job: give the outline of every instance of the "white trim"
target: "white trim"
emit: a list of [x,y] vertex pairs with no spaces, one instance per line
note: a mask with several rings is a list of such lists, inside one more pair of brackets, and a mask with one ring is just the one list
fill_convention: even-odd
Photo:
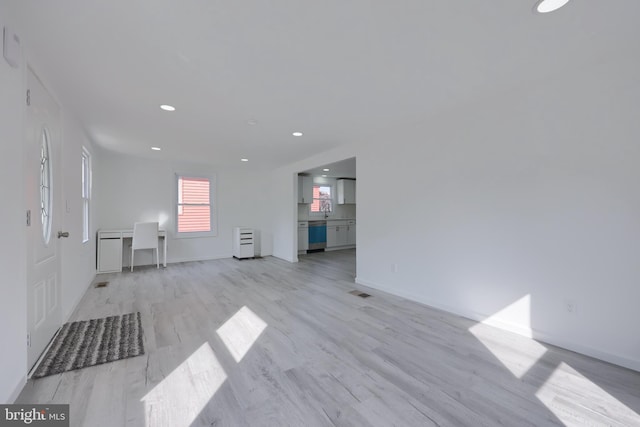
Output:
[[[81,194],[83,227],[82,232],[83,233],[82,240],[83,245],[91,241],[91,216],[92,182],[92,156],[88,149],[84,146],[82,146],[81,160],[82,158],[81,171],[84,175],[85,159],[86,157],[87,169],[87,184],[86,182],[87,197],[84,197],[85,190],[84,183],[80,183],[83,185]],[[85,202],[86,204],[86,216],[85,213]],[[85,231],[87,232],[85,240]],[[86,230],[85,227],[85,219],[86,221]]]
[[438,303],[422,296],[398,290],[379,283],[358,277],[356,277],[355,283],[365,286],[416,302],[472,320],[539,341],[569,350],[640,372],[640,359],[633,359],[599,350],[594,348],[575,343],[568,340],[559,339],[545,332],[534,329],[527,326],[490,318],[491,314],[485,314],[470,310],[462,310],[459,308]]
[[228,253],[221,254],[219,255],[209,256],[190,258],[174,258],[167,264],[181,263],[185,262],[208,261],[223,259],[228,259],[233,258],[232,251]]
[[355,249],[356,247],[356,245],[349,245],[347,246],[342,246],[330,247],[324,248],[325,252],[332,251],[342,250],[349,249]]
[[27,382],[27,376],[23,375],[18,382],[11,393],[8,398],[8,402],[10,403],[14,403],[17,399],[23,390]]

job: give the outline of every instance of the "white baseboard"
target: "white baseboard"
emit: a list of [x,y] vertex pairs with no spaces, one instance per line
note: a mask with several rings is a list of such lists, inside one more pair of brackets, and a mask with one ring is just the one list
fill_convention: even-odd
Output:
[[597,349],[557,337],[550,333],[533,329],[528,326],[491,318],[491,314],[487,314],[445,305],[439,303],[428,299],[423,296],[401,291],[367,279],[356,277],[355,282],[362,285],[416,302],[488,325],[549,344],[592,357],[617,365],[637,371],[640,371],[640,360],[629,358]]
[[290,257],[286,257],[272,254],[273,257],[276,258],[286,261],[290,263],[297,263],[298,261],[297,254],[295,258]]
[[26,386],[27,378],[25,374],[16,385],[13,390],[11,394],[10,394],[7,402],[10,403],[14,403],[24,388],[25,384]]
[[233,257],[233,253],[229,253],[227,254],[223,254],[211,256],[197,257],[174,258],[167,261],[167,265],[175,263],[189,262],[204,261],[216,260],[220,259],[231,258]]
[[350,246],[345,246],[335,247],[325,248],[325,250],[326,252],[331,251],[344,250],[349,249],[353,249],[357,247],[354,245],[348,245]]

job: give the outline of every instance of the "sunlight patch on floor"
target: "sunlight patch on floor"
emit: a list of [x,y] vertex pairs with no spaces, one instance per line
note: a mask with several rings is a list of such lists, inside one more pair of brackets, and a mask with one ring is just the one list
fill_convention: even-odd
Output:
[[147,426],[190,426],[227,378],[226,373],[219,362],[208,342],[205,342],[163,380],[141,399],[145,406],[145,418]]
[[530,295],[526,295],[497,312],[482,322],[472,326],[469,330],[515,377],[522,378],[543,356],[547,350],[545,346],[535,341],[518,336],[511,336],[513,342],[509,341],[509,337],[502,330],[498,331],[492,327],[516,331],[517,327],[509,327],[504,319],[508,319],[521,325],[530,325]]
[[[539,400],[559,419],[567,425],[584,425],[593,421],[595,414],[600,414],[602,425],[620,425],[619,421],[623,421],[623,425],[629,426],[634,425],[640,425],[640,416],[631,409],[567,364],[562,361],[536,393]],[[568,391],[564,384],[571,384],[571,390],[581,390],[580,394]],[[589,415],[583,418],[578,415],[581,410]],[[609,418],[608,413],[613,413],[614,418]],[[571,412],[567,412],[567,408],[571,408]]]
[[216,331],[218,335],[224,343],[236,362],[240,362],[267,326],[263,320],[247,307],[245,305],[239,310]]

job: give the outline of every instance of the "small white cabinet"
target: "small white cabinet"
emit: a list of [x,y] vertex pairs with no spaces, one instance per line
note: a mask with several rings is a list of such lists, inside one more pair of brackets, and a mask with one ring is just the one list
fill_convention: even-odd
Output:
[[234,229],[233,244],[234,242],[233,255],[237,259],[254,258],[255,256],[254,231],[252,228],[242,227],[235,227]]
[[337,182],[338,204],[356,204],[356,189],[355,180],[347,179],[338,179]]
[[311,204],[313,201],[313,182],[312,177],[308,176],[298,175],[298,203],[303,204]]
[[97,273],[120,272],[122,269],[122,242],[121,233],[108,233],[100,232],[98,240],[98,264]]

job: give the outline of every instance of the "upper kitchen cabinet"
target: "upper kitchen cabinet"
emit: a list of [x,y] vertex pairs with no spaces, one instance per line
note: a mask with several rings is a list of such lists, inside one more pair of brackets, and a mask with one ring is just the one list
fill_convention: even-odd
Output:
[[305,204],[311,204],[313,201],[313,181],[311,176],[298,175],[298,203]]
[[356,187],[355,185],[356,181],[352,179],[338,179],[337,184],[338,204],[356,204]]

